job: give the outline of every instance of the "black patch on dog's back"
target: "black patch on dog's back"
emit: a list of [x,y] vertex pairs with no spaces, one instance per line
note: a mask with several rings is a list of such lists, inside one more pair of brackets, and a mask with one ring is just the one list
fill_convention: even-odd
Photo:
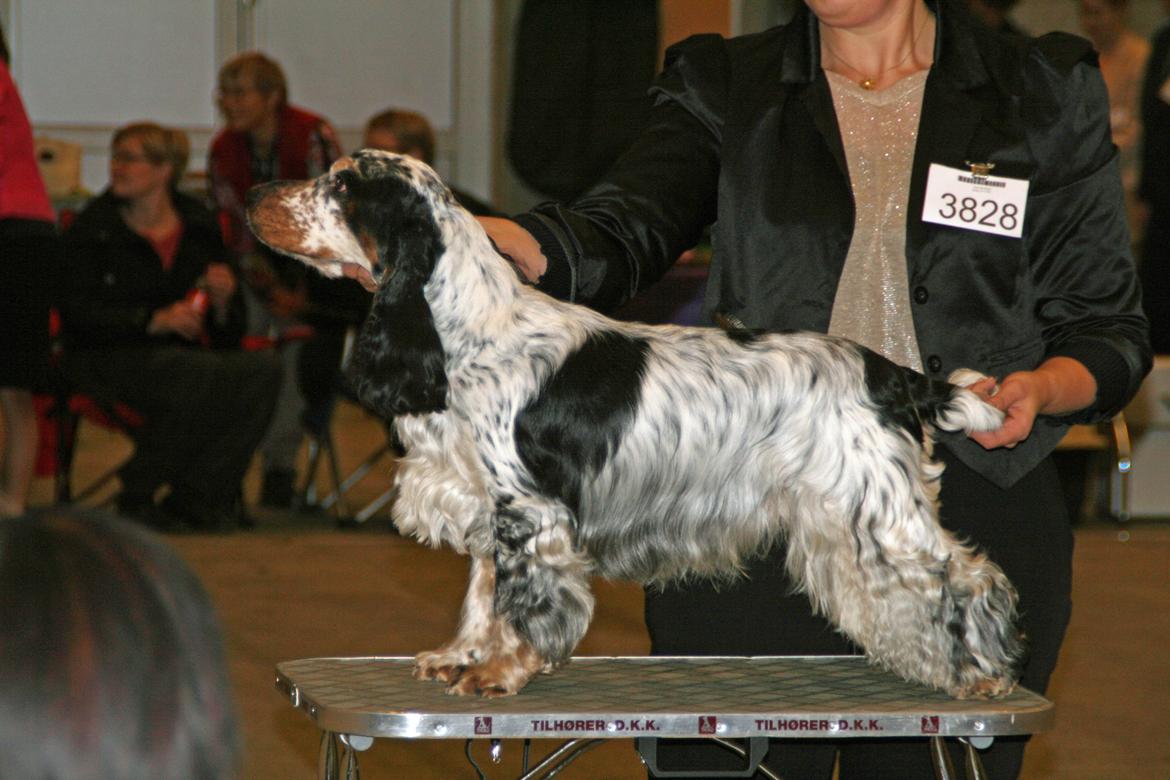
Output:
[[612,331],[592,334],[579,349],[571,354],[546,383],[541,392],[518,416],[515,436],[518,452],[540,491],[563,501],[575,514],[578,510],[582,482],[585,476],[598,473],[615,451],[637,410],[648,349],[647,342]]
[[911,369],[896,364],[866,347],[855,345],[864,361],[866,386],[870,397],[877,407],[879,417],[886,426],[903,428],[917,441],[922,441],[924,434],[922,423],[932,421],[939,406],[950,400],[953,387],[948,383],[932,379]]

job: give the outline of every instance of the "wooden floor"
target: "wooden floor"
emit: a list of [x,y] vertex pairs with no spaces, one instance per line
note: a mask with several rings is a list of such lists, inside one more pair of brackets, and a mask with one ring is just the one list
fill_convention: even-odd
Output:
[[[466,581],[466,561],[446,551],[428,549],[391,534],[384,513],[357,530],[338,530],[327,517],[258,511],[259,529],[230,535],[173,536],[171,540],[199,572],[216,601],[226,635],[246,753],[241,777],[250,780],[316,778],[318,732],[307,717],[289,705],[274,689],[274,667],[279,661],[318,656],[407,655],[439,645],[452,635]],[[1027,756],[1026,779],[1093,780],[1170,777],[1170,523],[1126,526],[1091,524],[1077,530],[1073,621],[1049,695],[1057,704],[1056,730],[1035,738]],[[430,741],[380,741],[360,757],[364,780],[475,778],[464,757],[462,741]],[[640,588],[599,581],[597,616],[578,653],[585,655],[645,654],[649,644],[642,624]],[[586,755],[560,776],[593,780],[646,777],[629,741],[612,741]],[[350,406],[341,408],[337,425],[344,472],[382,440],[379,427]],[[82,476],[96,474],[130,450],[128,443],[114,434],[86,426],[81,438],[77,470]],[[491,777],[515,776],[519,767],[519,746],[505,742],[503,763],[492,766],[482,752],[476,755]],[[388,484],[384,466],[353,490],[358,504],[379,494]],[[34,502],[48,502],[51,485],[38,481]],[[255,496],[255,475],[249,476],[248,495]],[[538,743],[536,754],[550,746]]]

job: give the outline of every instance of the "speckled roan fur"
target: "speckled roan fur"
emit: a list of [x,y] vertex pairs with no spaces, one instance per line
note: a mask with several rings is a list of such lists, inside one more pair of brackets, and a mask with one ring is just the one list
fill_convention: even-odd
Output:
[[355,355],[353,379],[363,401],[393,421],[407,451],[396,470],[395,522],[400,530],[432,545],[444,543],[472,557],[471,581],[458,634],[447,646],[417,656],[417,676],[442,680],[456,693],[515,694],[535,674],[565,662],[588,627],[594,602],[588,582],[592,575],[655,583],[683,577],[735,577],[748,559],[781,538],[787,541],[787,571],[819,610],[885,669],[960,697],[1000,695],[1013,688],[1020,649],[1013,588],[999,568],[941,527],[936,516],[941,468],[929,456],[932,432],[998,428],[1002,415],[965,388],[980,375],[959,371],[945,384],[896,366],[853,343],[814,333],[763,334],[614,322],[589,309],[554,300],[524,283],[429,168],[409,158],[363,150],[314,181],[266,185],[250,197],[250,221],[260,240],[333,276],[351,275],[378,291]]

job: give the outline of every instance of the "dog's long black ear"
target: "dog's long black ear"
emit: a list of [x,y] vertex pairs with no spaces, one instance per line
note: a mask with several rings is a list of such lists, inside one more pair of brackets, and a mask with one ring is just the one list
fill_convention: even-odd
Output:
[[350,380],[362,402],[387,419],[397,415],[436,412],[446,408],[448,381],[445,369],[445,357],[431,311],[423,292],[441,249],[437,236],[426,229],[388,238],[382,247],[384,251],[383,266],[390,269],[375,295],[370,314],[361,330],[350,369]]

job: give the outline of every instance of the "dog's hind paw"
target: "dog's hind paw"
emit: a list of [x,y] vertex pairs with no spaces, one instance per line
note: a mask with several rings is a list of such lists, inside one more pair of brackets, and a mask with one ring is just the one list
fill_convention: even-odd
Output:
[[1000,698],[1008,695],[1016,688],[1016,680],[1011,677],[986,677],[958,687],[947,692],[956,699],[981,700]]

